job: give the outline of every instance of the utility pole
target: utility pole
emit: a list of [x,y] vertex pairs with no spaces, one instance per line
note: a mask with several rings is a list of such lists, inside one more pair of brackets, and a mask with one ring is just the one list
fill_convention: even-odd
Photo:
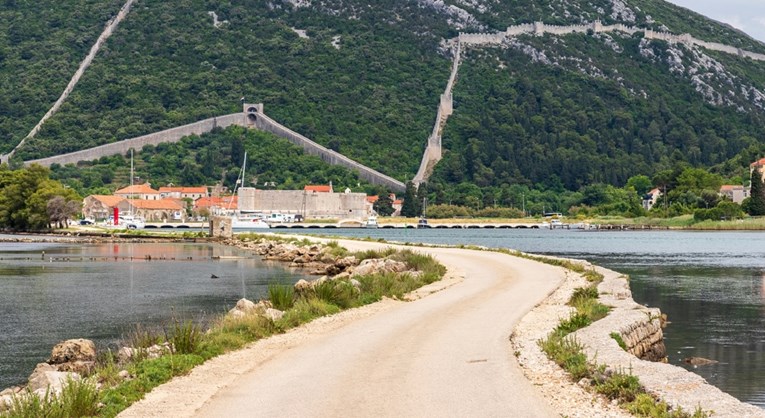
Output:
[[526,217],[525,204],[525,193],[522,193],[522,213],[524,218]]

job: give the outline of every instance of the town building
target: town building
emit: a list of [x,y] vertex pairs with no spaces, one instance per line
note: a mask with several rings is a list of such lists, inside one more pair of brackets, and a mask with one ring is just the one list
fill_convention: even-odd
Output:
[[111,216],[113,216],[114,208],[118,208],[121,203],[125,202],[125,198],[119,196],[105,195],[91,195],[84,198],[83,203],[82,212],[84,218],[100,221],[107,219]]
[[661,197],[662,193],[659,188],[654,188],[643,196],[642,203],[643,208],[648,211],[652,209],[660,197]]
[[203,197],[194,201],[194,211],[198,213],[203,210],[211,211],[213,207],[228,210],[238,210],[238,196],[223,196],[221,197]]
[[159,191],[152,189],[149,183],[145,183],[146,184],[128,186],[115,192],[114,195],[127,199],[154,200],[159,200],[162,198]]
[[186,215],[184,202],[180,200],[167,198],[169,199],[152,200],[127,199],[127,212],[135,216],[142,218],[147,222],[186,221]]
[[762,181],[765,181],[765,158],[763,158],[750,164],[750,178],[755,169],[759,170],[760,173],[762,177]]
[[193,201],[205,197],[209,195],[207,186],[193,187],[179,187],[168,186],[164,187],[159,187],[160,199],[171,198],[182,199],[187,198]]
[[352,193],[348,190],[344,193],[334,193],[326,190],[331,190],[331,185],[327,186],[307,186],[302,190],[263,190],[247,187],[240,188],[238,198],[239,210],[243,212],[260,212],[266,214],[274,213],[291,214],[301,214],[304,218],[335,219],[362,219],[368,217],[369,213],[365,193]]
[[722,185],[719,191],[719,194],[726,197],[735,203],[741,204],[745,198],[749,197],[749,188],[745,187],[741,185]]

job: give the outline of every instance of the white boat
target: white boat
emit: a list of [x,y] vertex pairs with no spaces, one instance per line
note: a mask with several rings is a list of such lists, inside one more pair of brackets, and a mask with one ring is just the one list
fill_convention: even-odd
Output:
[[374,215],[370,215],[372,216],[369,216],[365,224],[365,228],[378,228],[377,217]]
[[231,218],[232,231],[244,231],[262,229],[269,229],[270,225],[261,218],[261,217],[238,214],[234,214]]

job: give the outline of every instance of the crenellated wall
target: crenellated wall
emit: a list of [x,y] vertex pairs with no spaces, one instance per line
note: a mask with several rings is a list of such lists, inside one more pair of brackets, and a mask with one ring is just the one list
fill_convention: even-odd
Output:
[[82,61],[63,92],[53,105],[20,143],[12,150],[1,158],[2,162],[7,162],[20,147],[25,143],[27,139],[32,138],[38,133],[44,123],[58,111],[61,106],[75,87],[86,70],[91,64],[101,47],[112,34],[117,27],[128,14],[135,0],[127,0],[122,7],[116,16],[108,22],[87,55]]
[[319,156],[323,160],[329,164],[342,166],[353,170],[359,172],[359,177],[373,184],[385,186],[393,191],[402,192],[406,189],[404,183],[361,164],[335,151],[331,150],[284,126],[262,113],[262,104],[259,112],[249,112],[246,114],[247,126],[256,128],[273,134],[283,138],[301,147],[309,154]]
[[460,44],[471,45],[502,44],[508,38],[528,34],[540,36],[545,34],[562,35],[591,32],[596,33],[621,32],[631,34],[643,32],[645,39],[662,40],[671,43],[676,43],[699,46],[711,50],[718,51],[749,58],[754,60],[765,61],[765,54],[756,53],[720,43],[710,42],[697,39],[689,34],[682,34],[678,35],[667,32],[653,31],[655,30],[620,24],[604,25],[599,21],[595,21],[589,24],[585,24],[564,26],[550,25],[540,22],[510,26],[504,32],[492,33],[460,33],[457,38]]
[[183,137],[191,135],[200,135],[211,131],[216,128],[224,128],[234,125],[245,126],[244,114],[239,113],[206,119],[190,124],[138,137],[61,155],[34,160],[25,161],[24,165],[36,164],[47,166],[54,164],[75,164],[81,161],[92,161],[104,156],[129,153],[130,149],[139,150],[146,145],[157,145],[162,143],[177,142]]

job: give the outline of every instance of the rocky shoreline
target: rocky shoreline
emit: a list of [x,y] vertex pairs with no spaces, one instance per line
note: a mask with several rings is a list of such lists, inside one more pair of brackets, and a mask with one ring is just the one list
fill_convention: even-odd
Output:
[[[417,275],[421,272],[410,270],[405,263],[387,258],[372,258],[361,260],[352,255],[346,255],[336,246],[320,244],[300,245],[290,242],[260,238],[255,240],[242,240],[230,239],[219,243],[254,252],[265,260],[289,263],[289,267],[308,270],[309,274],[320,276],[315,280],[309,281],[302,279],[295,283],[293,291],[297,294],[305,293],[326,282],[346,279],[357,290],[360,284],[354,277],[378,273],[387,273]],[[25,384],[4,389],[0,393],[0,414],[11,406],[13,398],[30,393],[42,398],[48,393],[59,395],[67,383],[88,377],[95,368],[97,359],[96,347],[93,341],[85,339],[74,339],[61,342],[54,347],[48,360],[37,365]],[[140,354],[144,358],[156,358],[174,352],[172,345],[166,342],[143,348],[122,346],[116,354],[116,362],[121,368],[118,375],[123,381],[133,378],[123,366]],[[285,312],[274,308],[269,300],[255,302],[242,298],[226,315],[236,318],[251,315],[260,315],[274,322],[283,317]],[[148,239],[100,238],[63,237],[66,242],[75,241],[81,243],[104,242],[167,242]],[[0,239],[3,242],[62,242],[62,237],[27,238]],[[100,388],[102,382],[96,382],[96,387]]]

